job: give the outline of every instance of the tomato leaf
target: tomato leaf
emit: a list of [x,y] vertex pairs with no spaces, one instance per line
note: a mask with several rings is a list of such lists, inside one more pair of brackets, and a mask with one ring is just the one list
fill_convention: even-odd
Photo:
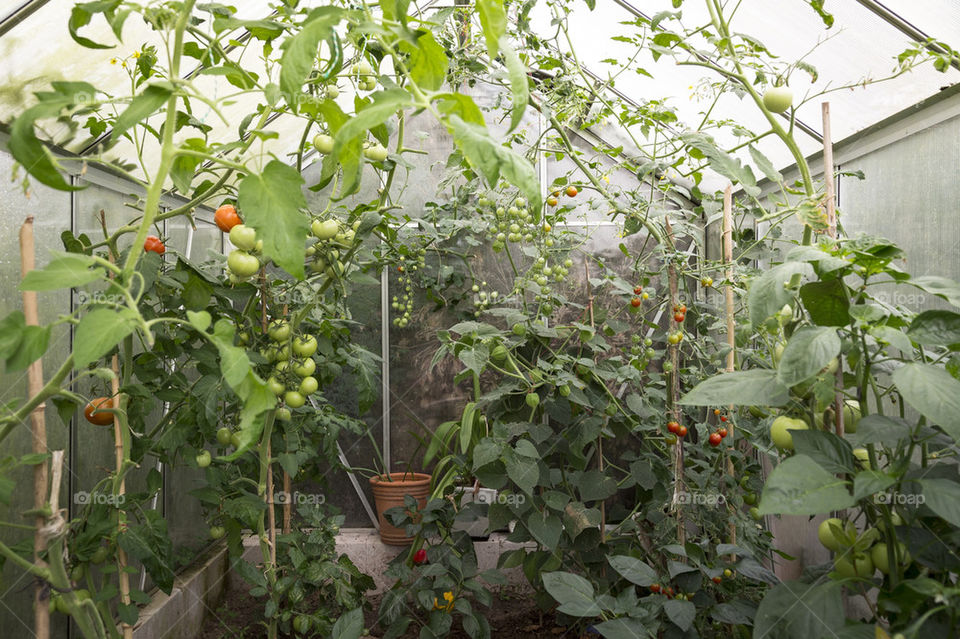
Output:
[[800,288],[799,294],[805,308],[808,312],[812,321],[819,326],[844,326],[850,323],[849,307],[850,309],[849,298],[841,279],[832,279],[834,280],[809,282]]
[[514,130],[520,124],[529,101],[529,88],[526,65],[522,61],[510,45],[508,40],[505,36],[500,38],[500,45],[508,71],[512,95],[511,122],[508,133]]
[[558,516],[551,514],[547,511],[532,510],[526,521],[527,527],[531,534],[537,541],[548,549],[553,550],[557,548],[563,528],[562,521]]
[[783,285],[795,275],[799,275],[808,277],[813,275],[813,268],[810,264],[801,262],[787,262],[769,269],[754,279],[749,288],[748,299],[751,323],[754,327],[758,326],[781,309],[784,305],[793,301],[793,294]]
[[413,46],[403,41],[402,48],[410,53],[410,74],[415,83],[422,88],[432,91],[439,90],[445,82],[449,61],[443,48],[439,45],[431,32],[427,31],[417,38],[417,45]]
[[67,288],[77,288],[101,279],[105,276],[103,267],[96,267],[96,263],[92,257],[83,254],[54,252],[55,258],[42,269],[30,271],[21,281],[20,289],[24,291],[46,291]]
[[25,327],[25,318],[22,311],[14,310],[0,321],[0,359],[6,360],[15,353],[21,343],[23,331]]
[[263,241],[263,251],[279,266],[295,277],[302,278],[304,273],[305,244],[309,229],[308,218],[300,211],[308,206],[301,189],[303,179],[296,169],[278,160],[272,160],[260,174],[250,174],[241,181],[238,190],[238,201],[245,217],[245,224],[257,230],[257,237]]
[[557,609],[566,614],[579,617],[591,617],[599,615],[602,611],[595,601],[595,592],[592,584],[581,576],[571,573],[558,571],[545,573],[542,576],[544,586],[548,593],[561,605]]
[[364,628],[364,620],[362,608],[356,608],[339,617],[331,630],[331,639],[358,639],[363,634]]
[[772,471],[764,486],[759,506],[760,514],[786,514],[805,515],[820,514],[853,506],[855,502],[848,490],[848,482],[838,478],[823,468],[808,456],[799,454],[785,460]]
[[668,600],[663,604],[664,611],[671,622],[685,632],[690,629],[696,615],[696,607],[693,602],[682,600]]
[[841,342],[836,329],[829,327],[804,327],[795,332],[791,337],[784,350],[778,367],[777,378],[784,386],[791,387],[813,377],[831,361],[840,352]]
[[960,484],[946,479],[925,479],[919,481],[923,489],[924,504],[939,516],[954,526],[960,527]]
[[97,308],[85,314],[77,327],[74,342],[74,363],[77,369],[81,369],[96,361],[111,350],[136,328],[138,317],[135,311],[125,308],[119,310],[104,308]]
[[499,46],[500,38],[505,35],[507,27],[507,20],[503,0],[477,0],[476,5],[484,35],[488,53],[491,58],[496,58],[499,52]]
[[789,398],[788,389],[778,381],[776,371],[755,369],[741,372],[724,373],[704,380],[680,399],[678,403],[686,405],[714,406],[731,404],[735,405],[780,406],[786,404]]
[[614,555],[607,558],[608,562],[619,574],[632,583],[643,587],[647,587],[659,581],[656,571],[647,564],[639,559],[626,555]]
[[20,334],[20,341],[14,353],[6,359],[6,372],[11,372],[25,369],[45,353],[49,344],[50,332],[50,326],[24,326]]
[[166,82],[159,82],[148,85],[139,95],[135,96],[128,106],[117,119],[111,133],[111,142],[116,142],[126,131],[147,118],[163,106],[170,98],[174,90],[173,84]]
[[929,364],[909,363],[894,371],[892,375],[893,380],[904,399],[908,404],[930,420],[933,424],[937,424],[955,441],[960,442],[960,383],[943,369]]
[[915,317],[906,334],[914,341],[920,344],[939,346],[947,346],[960,344],[960,314],[946,310],[929,310],[921,313]]
[[282,45],[284,52],[281,58],[280,85],[286,101],[295,114],[297,110],[304,83],[315,63],[320,41],[331,36],[334,25],[338,23],[342,12],[337,8],[325,7],[311,13],[307,21],[296,35],[284,41]]
[[795,453],[808,456],[824,469],[833,473],[848,473],[855,469],[854,459],[851,446],[847,441],[833,433],[824,431],[812,430],[791,430]]
[[542,207],[542,197],[537,173],[531,163],[524,157],[494,140],[490,135],[486,128],[465,121],[457,115],[450,115],[447,119],[448,125],[458,146],[472,166],[481,172],[491,186],[495,186],[501,175],[508,181],[519,188],[522,194],[527,198],[531,212],[538,215]]
[[830,580],[823,580],[814,584],[805,583],[800,581],[790,581],[782,583],[769,590],[758,607],[754,620],[754,637],[778,637],[784,639],[799,639],[814,637],[830,636],[845,625],[845,617],[841,593],[842,583]]

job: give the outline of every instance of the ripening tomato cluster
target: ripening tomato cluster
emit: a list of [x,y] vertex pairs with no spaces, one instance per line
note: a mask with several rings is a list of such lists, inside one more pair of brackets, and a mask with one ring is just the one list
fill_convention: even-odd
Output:
[[673,318],[676,323],[680,324],[684,321],[687,308],[685,304],[681,303],[673,306]]
[[667,429],[670,433],[665,437],[665,441],[670,445],[674,445],[679,439],[685,438],[688,432],[687,427],[674,420],[670,420],[667,424]]
[[[546,198],[547,205],[553,207],[557,206],[559,201],[560,191],[556,191]],[[579,192],[575,185],[569,185],[564,192],[568,197],[575,197]]]
[[681,592],[675,592],[672,586],[662,586],[657,583],[650,585],[649,589],[652,594],[662,594],[668,599],[687,600],[691,595]]
[[[719,446],[722,441],[728,434],[728,429],[724,426],[719,426],[709,437],[709,444],[715,447]],[[726,423],[728,419],[727,416],[721,414],[719,409],[714,409],[714,415],[718,416],[721,423]]]

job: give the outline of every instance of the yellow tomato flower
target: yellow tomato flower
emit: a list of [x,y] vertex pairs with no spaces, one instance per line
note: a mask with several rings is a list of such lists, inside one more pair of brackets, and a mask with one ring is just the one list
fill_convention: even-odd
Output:
[[114,65],[118,63],[118,58],[114,57],[110,59],[110,64]]
[[132,55],[134,59],[138,59],[141,55],[141,52],[139,51],[134,51],[134,52]]
[[438,598],[434,598],[434,610],[444,610],[448,612],[452,610],[453,608],[455,597],[451,591],[447,591],[443,593],[443,597],[446,603],[442,605],[439,602]]
[[610,179],[609,175],[603,175],[602,178],[605,183],[608,184],[610,183]]

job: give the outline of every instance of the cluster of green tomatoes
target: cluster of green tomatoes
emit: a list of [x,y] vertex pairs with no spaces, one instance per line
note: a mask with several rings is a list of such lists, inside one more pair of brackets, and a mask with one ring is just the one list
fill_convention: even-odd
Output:
[[359,220],[351,227],[344,227],[338,220],[333,218],[322,219],[316,218],[311,225],[311,233],[317,240],[306,249],[306,254],[309,259],[308,268],[315,273],[323,273],[332,278],[343,274],[344,266],[340,259],[342,251],[348,250],[353,246],[355,238],[355,230],[360,224]]
[[286,320],[276,319],[271,322],[267,333],[271,342],[260,352],[265,360],[274,366],[267,380],[268,389],[282,399],[284,405],[277,409],[276,418],[282,421],[289,421],[291,417],[290,409],[295,409],[304,405],[307,397],[318,391],[319,382],[313,375],[316,369],[316,361],[312,358],[318,347],[317,339],[313,335],[305,334],[293,336],[291,326]]
[[256,230],[241,223],[234,226],[229,230],[229,240],[236,247],[228,256],[227,265],[229,280],[233,283],[240,283],[250,278],[260,270],[263,242],[257,238]]
[[415,272],[422,268],[425,264],[426,249],[422,247],[413,251],[413,259],[409,260],[403,255],[399,255],[397,259],[397,284],[401,294],[393,296],[391,303],[392,310],[400,314],[392,320],[395,326],[402,328],[408,326],[413,308],[413,299],[412,295],[413,285],[411,277],[411,273]]

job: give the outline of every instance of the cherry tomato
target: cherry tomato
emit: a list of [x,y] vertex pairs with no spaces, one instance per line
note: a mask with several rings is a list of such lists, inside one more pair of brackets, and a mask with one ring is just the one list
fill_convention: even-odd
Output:
[[716,576],[712,578],[712,581],[717,584],[719,584],[722,582],[722,578],[720,576]]
[[144,245],[144,250],[148,252],[154,252],[162,256],[165,252],[165,245],[156,235],[150,235],[146,237]]
[[224,204],[217,209],[214,216],[214,221],[220,230],[228,233],[235,225],[242,223],[242,221],[238,214],[234,205],[230,204]]
[[421,548],[416,551],[413,557],[413,562],[417,565],[421,565],[427,562],[427,551]]
[[552,195],[548,197],[546,201],[547,205],[553,207],[557,206],[558,202],[557,198]]
[[678,440],[677,435],[669,433],[664,436],[664,440],[667,445],[672,446],[676,444]]
[[653,593],[658,593],[662,590],[660,584],[655,584],[650,585],[649,590]]
[[721,422],[725,422],[727,421],[727,417],[725,416],[720,416],[720,420]]
[[679,343],[683,338],[683,334],[678,331],[669,334],[667,339],[669,343],[674,345]]
[[578,191],[576,187],[572,185],[568,186],[565,192],[567,196],[571,197],[575,197],[578,193]]
[[681,425],[678,430],[677,433],[678,437],[683,438],[687,435],[688,430],[686,426]]
[[641,306],[642,302],[640,298],[638,297],[633,297],[630,302],[632,306],[632,307],[636,308],[640,306]]
[[675,322],[680,323],[684,322],[685,316],[685,315],[681,313],[675,313],[673,317]]
[[728,568],[723,571],[723,576],[727,578],[731,578],[733,576],[733,572],[732,570]]
[[713,414],[716,415],[720,415],[721,411],[718,409],[714,409]]
[[709,442],[711,446],[718,446],[721,442],[723,438],[718,432],[713,432],[709,437]]
[[104,426],[112,424],[114,420],[114,414],[111,412],[107,412],[107,409],[114,409],[113,398],[103,397],[92,399],[87,405],[84,410],[84,417],[92,424]]
[[675,421],[670,421],[667,425],[668,432],[676,434],[679,431],[680,427],[679,423]]
[[634,288],[634,294],[636,295],[640,295],[642,292],[642,286],[639,286],[639,285]]
[[719,434],[721,438],[725,438],[728,434],[728,430],[724,427],[722,427],[717,430],[717,434]]
[[665,594],[672,597],[674,593],[673,587],[667,587],[663,589],[664,594]]

